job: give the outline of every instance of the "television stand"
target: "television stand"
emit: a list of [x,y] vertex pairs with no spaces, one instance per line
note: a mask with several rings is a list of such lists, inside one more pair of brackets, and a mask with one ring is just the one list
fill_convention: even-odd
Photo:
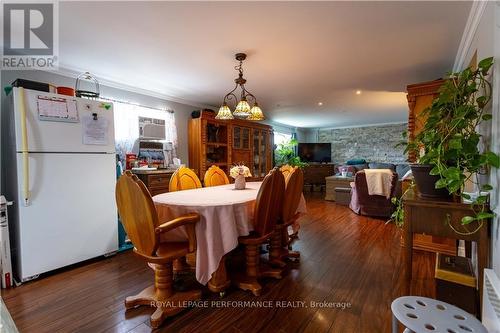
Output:
[[334,163],[310,163],[303,169],[304,173],[304,185],[321,185],[323,191],[323,187],[327,184],[326,183],[325,177],[331,176],[335,174],[335,167]]

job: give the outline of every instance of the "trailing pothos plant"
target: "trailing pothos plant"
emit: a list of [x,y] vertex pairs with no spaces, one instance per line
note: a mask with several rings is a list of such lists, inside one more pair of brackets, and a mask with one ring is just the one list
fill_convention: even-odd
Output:
[[291,166],[296,166],[302,168],[308,165],[306,163],[301,161],[300,157],[296,154],[296,146],[298,145],[298,141],[296,139],[292,139],[281,143],[277,145],[275,152],[275,164],[278,166],[286,165],[287,164]]
[[[422,116],[426,118],[424,127],[411,142],[406,141],[405,153],[412,151],[418,156],[421,151],[419,164],[428,164],[434,166],[429,174],[439,176],[439,180],[435,184],[436,189],[445,188],[453,196],[471,200],[470,195],[463,192],[466,183],[471,181],[479,186],[478,174],[491,167],[500,168],[500,159],[498,155],[488,150],[481,151],[479,147],[481,136],[478,132],[478,126],[484,121],[492,120],[492,115],[485,112],[486,107],[491,100],[492,92],[492,87],[487,78],[493,63],[492,57],[481,60],[476,69],[468,68],[460,72],[450,74],[448,78],[440,88],[439,95],[433,102],[430,107],[423,111]],[[486,211],[487,196],[480,192],[479,196],[472,201],[475,208],[475,216],[463,216],[461,223],[465,225],[493,217],[492,213]],[[394,201],[399,205],[392,220],[401,225],[403,216],[401,202]],[[494,188],[489,184],[482,184],[481,191],[490,191]]]

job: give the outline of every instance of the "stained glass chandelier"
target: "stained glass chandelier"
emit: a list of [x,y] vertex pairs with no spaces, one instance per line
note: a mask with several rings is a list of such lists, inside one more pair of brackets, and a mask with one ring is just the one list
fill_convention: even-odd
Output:
[[[250,120],[263,120],[264,116],[262,111],[258,104],[254,95],[247,91],[245,87],[246,79],[243,78],[243,71],[242,64],[247,56],[245,53],[236,53],[235,58],[240,64],[234,67],[238,72],[238,77],[234,80],[236,84],[233,90],[232,90],[224,96],[223,102],[215,118],[218,119],[232,119],[236,118]],[[239,101],[236,105],[233,113],[229,106],[230,102],[236,103],[238,98],[235,92],[238,88],[239,86],[241,90]],[[249,102],[253,104],[251,108]]]

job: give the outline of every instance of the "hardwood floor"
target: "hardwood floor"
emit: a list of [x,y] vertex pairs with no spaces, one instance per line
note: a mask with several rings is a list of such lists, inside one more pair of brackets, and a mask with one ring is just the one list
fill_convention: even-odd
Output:
[[[393,299],[406,293],[410,286],[412,294],[434,297],[433,267],[434,255],[423,252],[414,252],[413,282],[409,287],[403,279],[403,260],[398,229],[379,220],[356,215],[349,208],[325,201],[319,194],[307,195],[308,213],[301,221],[300,239],[294,244],[294,249],[301,250],[301,264],[292,268],[282,280],[264,280],[263,295],[257,298],[250,293],[231,288],[223,299],[204,290],[204,299],[210,301],[273,301],[273,308],[198,307],[187,310],[172,318],[168,318],[158,332],[389,332],[391,320],[390,304]],[[2,296],[20,332],[150,332],[149,317],[153,308],[141,307],[124,312],[124,300],[126,296],[135,294],[154,282],[152,271],[129,251],[110,258],[95,260],[39,279],[10,290],[3,290]],[[330,308],[312,307],[310,302],[350,302],[350,308]],[[279,308],[275,301],[303,301],[307,307]]]

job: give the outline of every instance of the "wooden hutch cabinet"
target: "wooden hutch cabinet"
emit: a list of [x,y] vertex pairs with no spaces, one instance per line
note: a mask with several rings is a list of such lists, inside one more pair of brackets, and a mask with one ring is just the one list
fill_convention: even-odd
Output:
[[195,171],[202,180],[207,169],[213,165],[217,165],[228,174],[231,166],[242,163],[250,168],[253,177],[249,180],[261,180],[273,166],[273,130],[271,126],[256,122],[237,119],[229,120],[215,120],[215,113],[211,110],[193,111],[193,118],[189,120],[188,128],[189,148],[189,167]]
[[[446,80],[441,79],[410,85],[407,86],[407,99],[409,108],[408,127],[408,139],[411,141],[422,129],[425,124],[426,118],[422,116],[422,112],[431,105],[433,101],[439,94],[439,89]],[[456,255],[457,246],[455,240],[432,235],[418,234],[413,234],[413,248],[416,249],[454,255]],[[417,162],[417,156],[410,152],[408,159],[411,164]]]

